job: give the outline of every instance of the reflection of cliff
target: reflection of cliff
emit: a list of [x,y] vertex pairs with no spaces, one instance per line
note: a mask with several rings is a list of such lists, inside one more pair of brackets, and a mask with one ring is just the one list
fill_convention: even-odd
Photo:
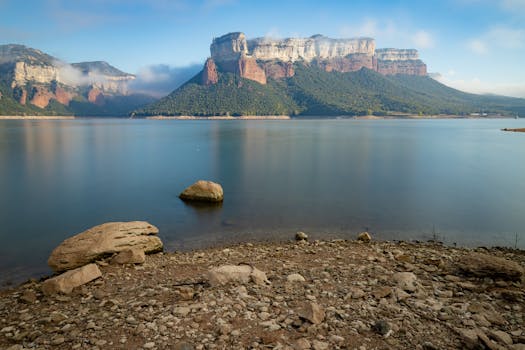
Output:
[[[375,39],[367,38],[333,39],[318,35],[307,38],[295,38],[277,39],[259,38],[247,40],[243,33],[238,32],[227,34],[213,40],[210,49],[212,62],[225,71],[234,73],[265,85],[267,78],[277,79],[294,76],[293,63],[297,62],[316,65],[326,71],[350,72],[365,68],[371,69],[383,74],[391,74],[426,75],[426,65],[419,59],[417,50],[411,49],[375,49]],[[212,80],[206,80],[205,84],[210,84]],[[206,66],[210,65],[209,59]]]

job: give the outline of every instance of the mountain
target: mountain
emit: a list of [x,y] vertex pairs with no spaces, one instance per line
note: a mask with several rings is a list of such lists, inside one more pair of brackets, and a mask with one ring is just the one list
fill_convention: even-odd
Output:
[[202,116],[225,115],[283,115],[306,116],[383,115],[395,113],[416,114],[447,114],[464,115],[478,112],[504,114],[525,114],[525,100],[498,96],[485,96],[465,93],[446,86],[427,76],[427,67],[418,57],[417,49],[376,49],[372,38],[332,39],[317,35],[307,38],[292,38],[277,40],[260,38],[247,41],[243,33],[231,33],[214,39],[210,47],[211,55],[207,60],[202,71],[163,99],[135,111],[137,116],[162,115],[191,115]]
[[123,72],[103,61],[91,62],[84,62],[69,64],[38,50],[20,45],[0,45],[0,115],[70,115],[93,116],[123,116],[128,115],[130,111],[144,104],[154,102],[153,98],[143,95],[134,95],[129,93],[128,85],[135,79],[134,75]]

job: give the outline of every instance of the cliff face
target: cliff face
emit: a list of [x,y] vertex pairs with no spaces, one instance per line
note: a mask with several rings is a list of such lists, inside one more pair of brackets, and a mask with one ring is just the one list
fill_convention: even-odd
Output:
[[351,72],[363,68],[367,68],[386,75],[391,74],[427,75],[426,66],[419,58],[417,50],[411,49],[375,49],[375,39],[368,38],[333,39],[318,35],[307,38],[297,38],[275,39],[259,38],[248,40],[242,32],[234,32],[214,39],[210,47],[211,59],[226,71],[238,74],[242,77],[265,84],[267,78],[278,79],[293,76],[293,62],[299,62],[316,65],[326,71]]
[[[91,102],[93,95],[126,95],[128,91],[128,83],[135,78],[133,75],[122,72],[104,62],[84,62],[70,65],[40,51],[20,45],[0,45],[0,72],[1,78],[13,91],[13,96],[22,104],[30,103],[44,109],[52,99],[67,106],[75,96],[81,96]],[[99,97],[96,101],[102,101]]]

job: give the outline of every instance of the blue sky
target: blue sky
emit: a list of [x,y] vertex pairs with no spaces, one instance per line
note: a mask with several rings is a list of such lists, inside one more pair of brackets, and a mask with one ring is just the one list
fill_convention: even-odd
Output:
[[177,67],[203,63],[209,53],[211,38],[233,31],[243,31],[248,38],[262,36],[283,37],[322,34],[331,37],[371,36],[375,38],[378,47],[417,48],[429,71],[442,74],[440,80],[454,87],[475,92],[490,92],[525,97],[525,0],[491,0],[345,1],[271,0],[259,1],[225,0],[0,0],[0,44],[18,43],[37,48],[68,62],[104,60],[127,72],[152,75],[160,70],[150,68],[160,64]]

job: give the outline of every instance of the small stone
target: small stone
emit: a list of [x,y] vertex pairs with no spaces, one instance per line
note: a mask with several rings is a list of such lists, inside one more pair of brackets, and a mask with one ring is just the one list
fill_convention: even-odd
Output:
[[384,336],[388,334],[390,332],[391,328],[388,322],[384,320],[378,320],[372,327],[372,329],[377,333]]
[[298,241],[304,241],[302,240],[307,241],[308,239],[308,235],[305,233],[300,231],[296,233],[295,238]]
[[306,281],[304,277],[301,275],[297,273],[294,273],[287,276],[287,282],[292,282],[290,283],[297,282],[304,282]]
[[371,235],[367,232],[362,232],[358,235],[357,240],[359,241],[367,243],[371,241],[372,240]]
[[413,273],[409,272],[398,272],[393,275],[393,280],[396,282],[398,287],[407,292],[415,292],[417,288],[416,281],[417,281],[417,277]]
[[223,193],[223,189],[221,185],[217,183],[211,181],[199,180],[184,190],[179,196],[182,200],[189,201],[217,202],[222,202],[224,197]]
[[329,338],[330,341],[337,344],[343,343],[345,339],[343,337],[336,335],[331,335]]
[[467,348],[468,349],[475,349],[478,345],[479,344],[478,339],[478,335],[476,331],[477,330],[467,329],[458,329],[457,331],[459,334],[461,339]]
[[314,324],[319,324],[323,321],[325,317],[325,313],[323,308],[317,304],[312,302],[313,303],[308,303],[302,308],[298,311],[298,315],[302,318],[307,320]]
[[20,298],[20,301],[27,304],[32,304],[36,302],[37,298],[37,296],[35,292],[31,290],[25,290]]
[[313,340],[312,344],[312,348],[315,350],[325,350],[329,349],[329,343],[320,341],[318,340]]
[[489,333],[489,337],[495,340],[500,343],[508,345],[512,345],[513,343],[512,337],[507,333],[503,331],[497,330],[491,330]]
[[51,339],[51,344],[57,346],[55,345],[60,345],[64,343],[65,342],[65,338],[62,336],[55,336],[55,337]]
[[384,298],[388,296],[392,293],[392,289],[389,287],[380,287],[373,292],[374,297],[377,299],[379,299]]
[[252,281],[256,284],[261,285],[270,284],[265,273],[257,268],[247,265],[223,265],[219,267],[213,268],[208,272],[207,277],[208,281],[211,286],[223,285],[231,282],[246,283]]
[[423,350],[440,350],[439,348],[432,343],[430,342],[424,342],[422,346],[423,348]]
[[155,347],[155,343],[153,342],[148,342],[146,343],[142,346],[146,349],[151,349]]
[[127,249],[120,252],[113,258],[111,260],[111,264],[143,264],[145,261],[145,254],[143,250],[137,248],[133,249]]
[[363,298],[366,294],[363,290],[357,287],[351,287],[349,288],[349,292],[345,297],[345,299],[350,299],[348,298],[354,299],[358,299]]
[[308,339],[304,338],[299,338],[301,339],[297,339],[293,344],[293,349],[296,350],[304,350],[311,349],[311,344]]

